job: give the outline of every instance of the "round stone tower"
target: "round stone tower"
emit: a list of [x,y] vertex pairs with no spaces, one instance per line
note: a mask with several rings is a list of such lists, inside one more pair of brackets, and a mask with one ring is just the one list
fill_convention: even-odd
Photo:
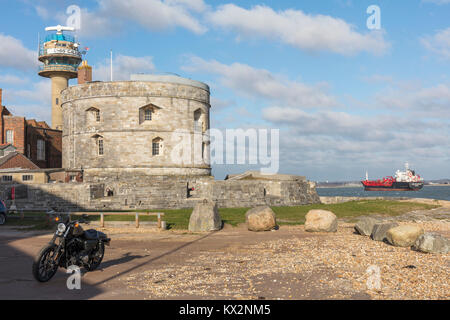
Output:
[[51,125],[53,129],[62,130],[62,111],[61,107],[60,94],[62,90],[68,87],[68,80],[77,77],[77,69],[82,59],[81,54],[78,49],[78,45],[75,41],[74,37],[63,33],[63,31],[75,31],[70,27],[64,27],[59,25],[55,27],[47,27],[45,31],[57,31],[47,35],[42,43],[39,44],[39,61],[43,62],[39,69],[38,75],[52,79],[52,120]]
[[143,175],[164,175],[197,176],[210,175],[211,169],[209,163],[209,122],[210,96],[209,87],[204,83],[172,75],[133,75],[131,81],[99,82],[91,82],[69,87],[62,92],[61,97],[63,116],[63,167],[69,170],[83,170],[85,181],[101,181],[109,178],[122,180]]

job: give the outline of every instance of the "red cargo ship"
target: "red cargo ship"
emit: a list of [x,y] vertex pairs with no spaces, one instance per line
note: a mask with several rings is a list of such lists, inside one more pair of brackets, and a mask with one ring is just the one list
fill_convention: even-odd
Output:
[[405,171],[401,171],[397,170],[395,177],[390,176],[382,179],[374,180],[369,180],[366,172],[366,180],[361,181],[366,191],[416,191],[421,189],[424,185],[423,180],[419,175],[415,176],[415,171],[410,169],[407,162],[405,165]]

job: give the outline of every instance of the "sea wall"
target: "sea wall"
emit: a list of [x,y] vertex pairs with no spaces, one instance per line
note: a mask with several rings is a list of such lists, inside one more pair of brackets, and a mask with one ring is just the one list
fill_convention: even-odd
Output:
[[321,196],[320,199],[321,203],[327,204],[331,204],[342,203],[352,201],[375,200],[387,200],[406,201],[417,202],[421,203],[438,205],[445,206],[450,206],[450,201],[433,199],[423,198],[396,197],[347,197],[337,196],[331,197]]
[[[8,208],[11,204],[11,189],[14,185],[16,197],[15,202],[18,210],[46,210],[53,207],[58,211],[111,210],[162,209],[192,208],[197,203],[206,198],[217,202],[219,207],[251,207],[260,205],[281,206],[292,206],[316,203],[320,203],[314,184],[305,180],[291,181],[232,180],[216,181],[211,177],[186,177],[164,176],[153,176],[149,177],[137,177],[131,181],[123,182],[123,180],[112,181],[110,180],[103,183],[59,183],[37,184],[6,184],[0,185],[0,197],[6,200]],[[191,187],[194,191],[188,191]]]

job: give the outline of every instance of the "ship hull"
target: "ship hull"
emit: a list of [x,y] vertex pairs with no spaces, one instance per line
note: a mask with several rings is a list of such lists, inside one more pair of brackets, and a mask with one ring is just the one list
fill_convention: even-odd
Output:
[[423,182],[393,182],[392,185],[374,185],[366,186],[363,181],[362,183],[365,189],[365,191],[415,191],[419,190],[424,186]]

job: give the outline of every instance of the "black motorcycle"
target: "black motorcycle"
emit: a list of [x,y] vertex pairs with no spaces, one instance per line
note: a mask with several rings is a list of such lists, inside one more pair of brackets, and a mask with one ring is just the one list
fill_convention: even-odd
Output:
[[59,267],[67,268],[72,265],[83,267],[88,271],[92,271],[98,268],[104,256],[105,249],[105,245],[109,245],[111,239],[105,234],[94,229],[84,230],[79,223],[84,223],[88,224],[87,215],[83,215],[81,220],[70,221],[69,215],[62,219],[59,215],[54,220],[58,222],[55,234],[52,239],[37,255],[33,263],[32,270],[33,275],[38,282],[47,282],[53,277]]

